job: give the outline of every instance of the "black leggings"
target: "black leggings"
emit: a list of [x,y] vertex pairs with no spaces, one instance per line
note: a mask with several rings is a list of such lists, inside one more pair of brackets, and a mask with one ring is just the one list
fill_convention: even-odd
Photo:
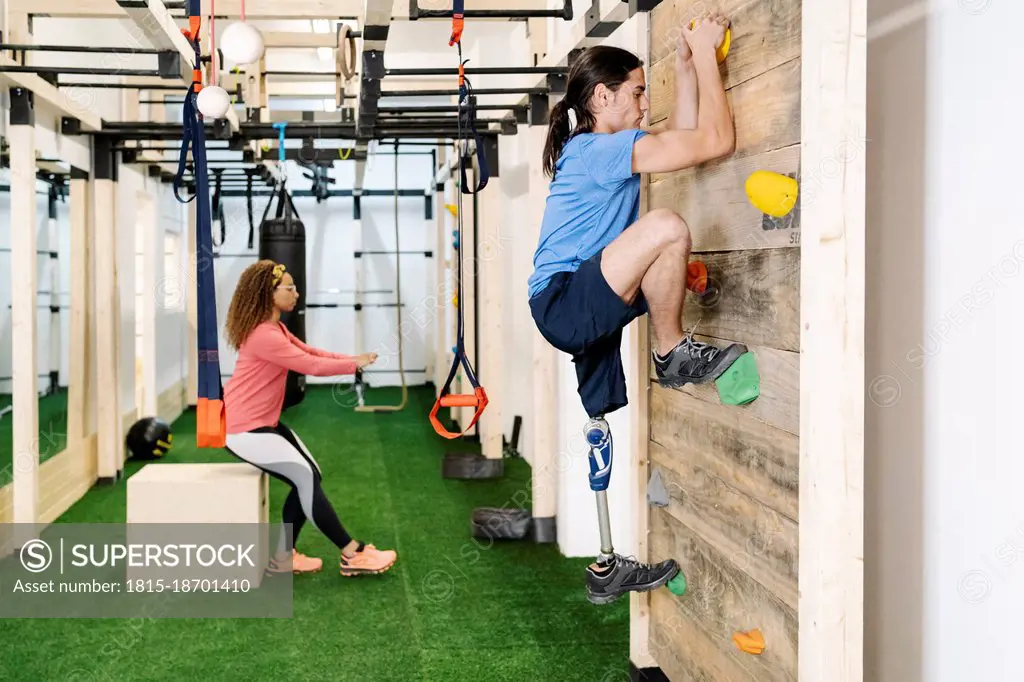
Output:
[[296,540],[307,519],[341,550],[353,541],[341,523],[333,507],[322,489],[320,468],[296,434],[281,421],[276,427],[262,427],[245,433],[228,435],[226,447],[232,454],[291,486],[291,490],[282,508],[282,522],[292,526],[291,541],[282,548],[289,552],[294,548]]

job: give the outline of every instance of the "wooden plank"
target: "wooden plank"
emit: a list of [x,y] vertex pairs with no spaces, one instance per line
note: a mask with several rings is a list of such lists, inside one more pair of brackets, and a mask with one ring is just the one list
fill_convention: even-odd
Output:
[[690,20],[706,10],[713,9],[722,13],[730,20],[731,41],[728,56],[723,66],[723,81],[727,88],[747,80],[800,55],[801,29],[801,0],[716,0],[711,8],[705,0],[678,0],[674,2],[663,2],[652,12],[650,64],[655,65],[667,59],[670,67],[675,57],[675,50],[683,28]]
[[709,279],[721,291],[717,301],[710,301],[702,306],[693,292],[688,292],[684,310],[684,330],[698,329],[702,334],[716,338],[792,351],[800,350],[800,250],[795,248],[734,251],[702,254],[700,259],[708,266]]
[[700,628],[694,619],[680,609],[678,600],[666,590],[658,590],[650,594],[651,607],[650,648],[660,668],[667,677],[675,682],[760,682],[723,650],[721,644]]
[[670,497],[667,512],[689,527],[711,546],[795,611],[797,607],[798,530],[796,521],[759,502],[704,467],[710,465],[728,469],[728,463],[704,461],[714,457],[691,451],[680,451],[652,442],[650,446],[651,462],[660,472]]
[[[750,352],[754,353],[761,384],[758,398],[747,405],[730,407],[730,409],[791,434],[799,434],[799,353],[779,350],[755,345],[747,345]],[[676,390],[712,405],[722,405],[715,383],[698,385],[686,385]],[[694,334],[695,340],[720,346],[730,343],[726,340]],[[649,364],[649,376],[656,381],[656,373],[652,358],[648,358]]]
[[[734,118],[736,134],[736,155],[754,154],[791,145],[800,142],[801,109],[800,105],[801,75],[800,59],[793,59],[758,76],[729,89],[726,94]],[[652,69],[649,119],[653,125],[665,120],[674,110],[674,73],[671,68],[667,70]]]
[[[184,21],[180,27],[177,19],[171,14],[162,0],[147,0],[144,7],[132,4],[124,9],[126,16],[157,49],[177,51],[181,57],[180,77],[183,84],[188,85],[192,83],[192,71],[190,66],[195,58],[195,50],[181,31],[186,25]],[[239,131],[237,112],[230,106],[224,117],[233,133]],[[204,53],[209,53],[208,45],[202,48]],[[204,12],[204,18],[210,15]]]
[[152,195],[140,190],[136,196],[136,206],[137,222],[134,227],[136,231],[141,231],[143,270],[143,291],[148,293],[142,297],[142,307],[135,313],[142,315],[142,351],[141,358],[143,373],[143,402],[138,404],[142,414],[155,415],[158,409],[157,380],[157,340],[159,332],[157,321],[158,309],[155,297],[151,292],[156,292],[159,287],[158,275],[163,262],[163,231],[160,226],[156,203]]
[[794,521],[798,521],[798,440],[796,436],[764,424],[734,407],[712,405],[679,391],[653,385],[650,398],[651,416],[650,440],[707,471],[737,490]]
[[486,458],[500,460],[503,456],[503,437],[502,390],[505,360],[503,349],[503,260],[501,238],[501,218],[504,214],[500,175],[496,174],[490,177],[486,192],[479,194],[479,215],[487,217],[478,224],[479,236],[474,264],[479,283],[479,301],[477,307],[479,318],[479,375],[490,401],[480,419],[481,451]]
[[[43,107],[50,107],[61,115],[76,118],[81,122],[82,129],[86,131],[99,131],[103,126],[102,119],[92,111],[96,96],[86,88],[64,87],[60,90],[36,74],[24,72],[0,71],[0,81],[5,83],[10,87],[19,87],[32,91],[37,112],[42,119]],[[16,66],[18,62],[5,55],[0,55],[0,67]]]
[[[633,352],[624,359],[627,368],[628,394],[630,398],[628,407],[633,439],[630,449],[630,468],[635,472],[636,482],[634,497],[635,529],[630,553],[646,562],[648,550],[648,506],[639,501],[647,500],[649,473],[649,433],[652,416],[649,407],[651,384],[647,363],[653,363],[650,347],[651,339],[650,318],[646,316],[633,321],[626,329]],[[657,661],[652,654],[650,641],[651,635],[651,596],[649,592],[631,592],[630,597],[630,662],[639,669],[657,666]],[[649,175],[641,175],[640,201],[639,214],[646,214],[649,209]]]
[[[801,681],[855,682],[864,679],[864,442],[865,262],[865,154],[847,159],[840,172],[823,178],[815,187],[815,200],[804,207],[805,224],[811,227],[801,247],[801,318],[800,547],[800,661]],[[820,168],[834,158],[837,148],[864,137],[866,129],[866,0],[818,0],[805,4],[802,43],[803,82],[814,86],[803,88],[802,169]]]
[[[559,470],[557,455],[559,448],[559,409],[558,352],[538,331],[535,324],[530,319],[531,337],[531,383],[532,391],[531,414],[525,418],[532,421],[532,443],[530,447],[533,517],[553,520],[557,515]],[[523,238],[535,244],[539,239],[548,181],[540,164],[528,163],[528,195],[531,199],[524,208],[528,211],[524,226]],[[525,148],[525,158],[539,158],[543,149],[547,130],[545,126],[531,126],[519,134],[527,136],[528,141]]]
[[799,179],[800,145],[793,146],[749,156],[735,156],[669,175],[659,175],[650,185],[650,208],[668,208],[680,214],[690,227],[693,240],[692,252],[771,248],[800,245],[800,203],[786,217],[776,218],[763,213],[753,206],[746,194],[745,185],[747,178],[756,170],[768,170]]
[[116,228],[115,223],[116,185],[113,180],[97,179],[92,182],[95,199],[90,203],[94,213],[96,286],[96,321],[97,381],[102,390],[97,393],[98,464],[97,469],[99,478],[110,479],[115,478],[120,468],[119,414],[118,410],[120,386],[118,379],[117,337],[120,327],[116,271],[117,267]]
[[[737,682],[743,680],[754,682],[795,682],[797,678],[797,613],[749,576],[727,557],[712,547],[690,528],[662,509],[654,508],[651,513],[651,550],[654,558],[671,557],[676,559],[687,578],[688,590],[684,597],[673,600],[677,607],[715,643],[724,656],[732,660],[746,674],[736,677],[709,678],[715,682]],[[762,655],[754,656],[740,651],[731,640],[733,632],[750,630],[758,627],[765,637],[766,647]],[[686,650],[688,642],[680,641],[676,644]],[[654,619],[662,622],[659,612]]]
[[[276,0],[245,0],[245,12],[247,20],[259,19],[308,20],[315,18],[357,17],[362,9],[362,0],[290,0],[283,2]],[[112,0],[9,0],[10,11],[50,17],[99,18],[122,19],[127,18],[125,10]],[[467,0],[466,10],[487,9],[547,9],[543,0]],[[215,7],[218,20],[222,17],[236,18],[241,16],[241,0],[216,0]],[[409,15],[409,0],[393,0],[391,11],[394,17],[405,20]],[[201,0],[201,16],[210,17],[214,3],[209,0]]]
[[39,522],[45,524],[54,522],[89,490],[96,482],[96,456],[97,438],[95,433],[72,444],[59,454],[44,462],[41,469],[41,492]]
[[38,283],[36,184],[36,152],[34,123],[9,125],[8,131],[10,176],[10,242],[11,249],[10,290],[12,295],[11,316],[12,405],[13,520],[18,524],[33,524],[37,522],[39,489],[38,482],[40,458],[39,447],[37,353],[38,316],[36,306]]
[[88,178],[72,178],[70,182],[70,235],[71,285],[70,298],[71,314],[69,340],[69,368],[67,421],[68,441],[73,442],[86,438],[91,427],[87,422],[86,403],[93,392],[88,383],[88,366],[92,345],[88,331],[88,320],[90,313],[90,300],[89,275],[90,249],[88,230],[89,196],[90,190]]

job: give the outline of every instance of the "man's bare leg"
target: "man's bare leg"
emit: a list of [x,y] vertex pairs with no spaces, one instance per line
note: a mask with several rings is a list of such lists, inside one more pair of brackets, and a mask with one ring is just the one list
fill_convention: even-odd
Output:
[[691,245],[690,232],[684,220],[677,214],[667,209],[658,209],[648,213],[627,229],[604,250],[601,261],[602,273],[614,292],[627,303],[632,303],[638,292],[642,291],[647,302],[657,344],[657,351],[661,356],[668,353],[683,339],[682,316],[686,292],[686,275]]

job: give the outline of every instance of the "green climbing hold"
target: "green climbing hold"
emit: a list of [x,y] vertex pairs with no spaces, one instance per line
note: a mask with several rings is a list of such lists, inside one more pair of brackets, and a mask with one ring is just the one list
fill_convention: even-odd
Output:
[[682,570],[681,570],[667,583],[667,587],[675,596],[681,596],[685,593],[687,586],[686,578]]
[[716,381],[721,403],[729,405],[743,405],[751,402],[759,396],[760,381],[755,357],[753,353],[748,351],[738,358]]

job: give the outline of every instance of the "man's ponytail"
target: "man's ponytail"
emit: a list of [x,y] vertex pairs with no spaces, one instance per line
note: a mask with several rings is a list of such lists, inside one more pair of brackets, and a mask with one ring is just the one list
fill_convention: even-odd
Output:
[[[629,78],[629,73],[644,64],[637,56],[619,48],[604,46],[596,46],[587,49],[575,60],[569,71],[565,96],[549,111],[549,127],[543,153],[543,170],[549,177],[553,177],[557,163],[566,144],[573,135],[584,132],[590,132],[595,124],[595,119],[589,108],[589,103],[597,85],[602,84],[614,91]],[[570,111],[575,115],[571,118]]]
[[553,177],[555,166],[570,135],[570,125],[568,112],[569,106],[564,98],[551,108],[549,115],[549,127],[543,153],[543,170],[549,177]]

